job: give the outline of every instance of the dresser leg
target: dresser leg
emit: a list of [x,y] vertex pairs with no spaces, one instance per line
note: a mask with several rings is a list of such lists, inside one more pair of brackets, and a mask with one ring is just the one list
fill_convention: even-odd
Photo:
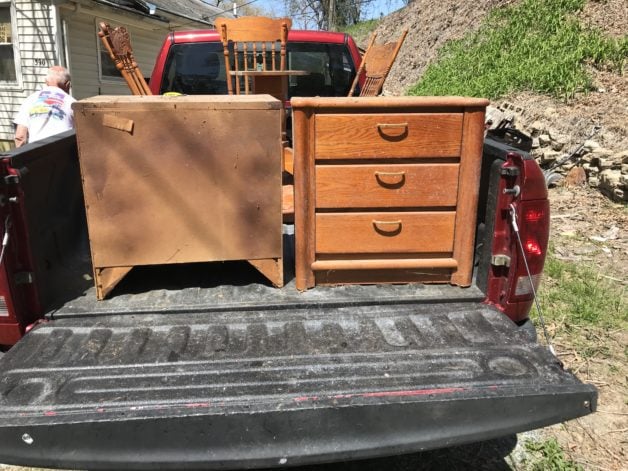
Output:
[[247,260],[253,266],[270,281],[275,287],[280,288],[284,285],[283,268],[283,258],[272,258],[268,259]]

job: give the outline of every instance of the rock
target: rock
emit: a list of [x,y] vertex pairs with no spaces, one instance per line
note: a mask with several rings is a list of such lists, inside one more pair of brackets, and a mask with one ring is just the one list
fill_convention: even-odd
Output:
[[620,169],[622,174],[628,174],[628,163],[622,163]]
[[495,128],[502,120],[506,118],[506,114],[499,109],[492,106],[488,106],[486,113],[485,122],[490,130],[491,129]]
[[532,149],[531,154],[531,155],[540,165],[542,157],[543,153],[540,149],[536,148],[538,149]]
[[538,140],[539,138],[539,143],[541,147],[543,147],[547,146],[551,143],[551,139],[549,135],[547,134],[540,134]]
[[614,188],[613,193],[614,197],[620,201],[628,201],[628,192],[618,188]]
[[593,165],[592,161],[593,155],[589,153],[586,153],[582,155],[581,160],[582,162],[586,162],[591,164],[592,165]]
[[547,164],[555,162],[561,155],[560,153],[552,150],[545,150],[542,155],[541,159],[542,163]]
[[533,122],[530,126],[531,133],[533,137],[537,137],[544,132],[544,126],[539,120]]
[[599,186],[599,179],[596,177],[598,176],[590,176],[588,180],[588,182],[589,186],[595,188]]
[[552,150],[556,151],[560,151],[564,149],[565,143],[563,143],[559,141],[553,141],[552,140],[551,145]]
[[573,167],[567,174],[565,178],[565,187],[581,186],[585,186],[587,182],[587,177],[585,171],[582,167]]
[[598,174],[599,174],[599,168],[590,164],[591,163],[586,163],[586,162],[582,164],[582,168],[584,169],[588,176],[594,176]]
[[544,150],[541,158],[541,162],[545,163],[545,164],[554,162],[563,155],[559,152],[554,151],[556,150],[545,149],[547,150]]
[[601,185],[607,188],[612,188],[620,185],[621,179],[621,171],[608,169],[601,172],[599,176]]
[[613,168],[613,163],[610,159],[606,158],[599,158],[598,161],[598,167],[601,171]]
[[612,160],[620,162],[623,164],[628,164],[628,150],[620,152],[619,152],[612,155],[611,158]]
[[532,141],[531,146],[532,149],[536,149],[540,147],[539,137],[532,137]]
[[604,233],[602,235],[605,239],[610,240],[614,240],[618,238],[620,232],[619,227],[613,225]]
[[591,154],[592,152],[593,156],[603,158],[608,158],[612,156],[613,154],[612,150],[605,148],[600,147],[592,149]]
[[600,146],[598,142],[592,140],[588,140],[584,142],[583,147],[583,148],[589,152],[592,152],[594,148],[595,149],[599,148]]
[[561,141],[565,143],[567,143],[568,140],[566,136],[558,131],[554,129],[550,129],[546,132],[550,137],[552,140]]

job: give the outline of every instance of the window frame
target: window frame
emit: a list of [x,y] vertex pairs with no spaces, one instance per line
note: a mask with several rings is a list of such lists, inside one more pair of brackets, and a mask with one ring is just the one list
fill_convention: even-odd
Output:
[[[11,27],[13,53],[13,57],[16,77],[15,81],[4,80],[0,79],[0,89],[5,90],[23,90],[22,69],[22,65],[19,44],[17,21],[17,16],[14,1],[4,1],[0,0],[0,8],[7,7],[9,8]],[[1,43],[5,45],[9,43]]]
[[100,30],[99,23],[107,20],[100,18],[95,18],[94,21],[95,34],[97,53],[98,77],[100,83],[108,84],[123,85],[126,83],[121,74],[118,76],[111,76],[103,74],[103,55],[107,57],[107,60],[112,60],[108,57],[108,53],[105,49],[102,40],[98,34]]

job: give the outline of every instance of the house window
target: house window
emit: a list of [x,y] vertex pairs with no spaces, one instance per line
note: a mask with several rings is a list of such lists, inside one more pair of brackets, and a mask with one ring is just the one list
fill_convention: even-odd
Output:
[[17,82],[16,65],[13,40],[14,40],[11,19],[11,9],[9,4],[0,4],[0,82]]
[[101,45],[98,45],[101,47],[100,53],[101,75],[102,79],[107,79],[120,78],[122,77],[119,71],[116,67],[114,63],[111,59],[107,51],[101,50],[105,48]]
[[100,80],[123,79],[121,74],[110,57],[98,35],[100,29],[99,24],[102,20],[96,18],[95,22],[97,46],[99,55]]

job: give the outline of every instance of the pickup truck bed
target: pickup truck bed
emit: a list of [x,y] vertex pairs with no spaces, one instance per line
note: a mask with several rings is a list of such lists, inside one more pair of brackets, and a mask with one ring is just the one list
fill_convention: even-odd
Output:
[[87,247],[83,244],[83,250],[72,254],[72,260],[56,267],[56,271],[49,279],[57,285],[53,290],[57,297],[48,314],[49,319],[58,319],[72,316],[155,313],[218,312],[269,309],[315,308],[319,306],[344,307],[355,305],[449,302],[481,302],[485,296],[475,285],[466,289],[444,284],[352,285],[332,287],[321,286],[314,290],[299,293],[294,286],[294,225],[284,225],[284,270],[286,285],[278,290],[245,261],[238,262],[183,264],[136,267],[116,288],[112,296],[101,301],[97,300],[91,277],[91,266]]
[[212,468],[225,469],[287,465],[402,453],[492,438],[573,418],[575,410],[584,415],[595,407],[595,390],[564,371],[553,357],[501,313],[481,303],[484,295],[477,287],[463,288],[446,285],[401,285],[318,287],[300,294],[294,287],[292,226],[284,226],[288,285],[278,291],[246,262],[140,267],[123,281],[109,300],[96,301],[92,282],[79,275],[90,273],[89,259],[78,251],[72,263],[63,264],[53,276],[66,290],[47,317],[56,321],[39,325],[3,357],[0,386],[0,462],[96,469]]
[[0,366],[0,463],[82,469],[229,469],[291,465],[403,453],[488,439],[579,417],[595,410],[597,391],[560,367],[559,361],[501,312],[483,303],[486,295],[474,282],[468,289],[445,285],[409,285],[316,287],[302,294],[294,288],[292,227],[283,227],[287,285],[278,291],[245,262],[136,267],[104,301],[96,301],[90,268],[74,136],[69,134],[18,153],[10,159],[13,167],[19,169],[20,199],[26,216],[24,241],[30,242],[35,277],[43,282],[37,295],[52,321],[38,325],[3,356]]

